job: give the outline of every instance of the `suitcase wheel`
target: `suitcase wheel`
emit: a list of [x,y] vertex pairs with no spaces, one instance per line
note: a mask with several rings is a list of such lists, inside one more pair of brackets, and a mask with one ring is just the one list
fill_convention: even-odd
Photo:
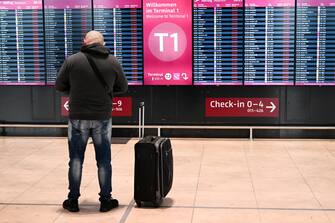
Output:
[[141,201],[137,200],[135,201],[138,207],[141,207],[142,205]]
[[158,208],[160,206],[161,202],[161,200],[156,200],[158,201],[155,201],[151,204],[153,204],[153,207]]
[[157,202],[153,202],[153,206],[156,208],[157,208],[161,205]]

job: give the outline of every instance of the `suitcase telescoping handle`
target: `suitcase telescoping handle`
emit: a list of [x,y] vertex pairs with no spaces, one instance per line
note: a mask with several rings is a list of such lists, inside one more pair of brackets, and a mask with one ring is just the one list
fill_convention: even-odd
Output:
[[142,139],[144,136],[144,117],[145,109],[144,102],[140,102],[139,109],[139,139]]

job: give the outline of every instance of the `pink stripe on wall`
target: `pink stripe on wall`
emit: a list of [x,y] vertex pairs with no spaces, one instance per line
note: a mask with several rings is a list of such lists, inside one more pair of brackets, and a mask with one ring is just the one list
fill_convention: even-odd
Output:
[[297,6],[335,6],[335,1],[333,0],[298,0],[297,2]]
[[272,0],[268,1],[262,0],[245,0],[245,6],[248,7],[283,7],[294,7],[295,5],[295,0]]
[[194,0],[194,7],[243,7],[243,0]]
[[141,8],[141,0],[94,0],[94,8]]
[[14,10],[20,9],[27,10],[38,9],[42,9],[42,0],[15,0],[11,1],[0,1],[0,11],[1,9]]
[[86,9],[91,8],[91,0],[45,0],[45,8],[48,9],[68,9],[66,8],[73,9]]

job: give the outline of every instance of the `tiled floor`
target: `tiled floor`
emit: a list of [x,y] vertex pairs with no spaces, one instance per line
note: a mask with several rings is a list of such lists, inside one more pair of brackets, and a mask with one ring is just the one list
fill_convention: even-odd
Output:
[[102,223],[106,222],[117,223],[145,223],[150,222],[171,223],[205,223],[209,222],[242,223],[335,223],[335,141],[317,140],[257,140],[201,139],[172,139],[175,171],[173,187],[161,208],[137,208],[132,199],[133,191],[134,143],[138,140],[134,139],[124,144],[113,143],[112,147],[113,159],[113,196],[119,199],[120,207],[107,213],[98,212],[99,205],[97,194],[99,190],[93,149],[91,143],[87,148],[81,191],[80,205],[81,211],[77,213],[70,213],[63,210],[61,204],[67,193],[67,142],[65,138],[28,138],[0,137],[0,223],[30,222],[35,223]]

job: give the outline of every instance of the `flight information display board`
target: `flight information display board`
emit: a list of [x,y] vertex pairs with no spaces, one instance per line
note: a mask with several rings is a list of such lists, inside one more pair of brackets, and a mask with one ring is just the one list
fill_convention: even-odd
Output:
[[194,85],[243,85],[243,30],[243,0],[226,0],[211,2],[200,0],[194,1],[193,16],[193,61]]
[[85,34],[92,29],[92,13],[91,0],[44,0],[45,16],[45,32],[46,62],[47,84],[54,84],[57,74],[57,73],[65,59],[69,56],[80,51],[80,50]]
[[142,41],[142,9],[141,0],[94,0],[94,26],[95,30],[102,32],[105,38],[106,46],[110,49],[112,54],[117,57],[122,66],[128,81],[129,85],[141,85],[143,81],[143,55],[142,50],[143,46]]
[[67,57],[80,51],[85,34],[94,28],[104,34],[106,45],[121,63],[130,85],[283,85],[335,85],[335,0],[188,0],[183,1],[163,0],[0,0],[0,85],[54,85],[58,71]]
[[15,0],[13,1],[0,1],[0,81],[0,85],[45,85],[44,51],[43,22],[42,0]]
[[294,83],[295,37],[295,0],[271,0],[267,1],[259,0],[245,0],[245,67],[244,65],[245,72],[244,83],[247,85],[293,85]]
[[296,85],[335,85],[335,2],[330,0],[298,0],[297,5],[297,22],[296,59]]

